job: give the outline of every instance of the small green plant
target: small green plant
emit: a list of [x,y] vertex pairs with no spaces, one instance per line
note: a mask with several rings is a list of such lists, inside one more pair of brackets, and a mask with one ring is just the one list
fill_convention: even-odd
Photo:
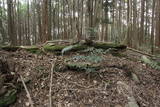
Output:
[[141,58],[143,62],[147,64],[153,68],[157,70],[160,70],[160,67],[158,63],[154,61],[151,60],[145,56],[141,56],[143,57]]

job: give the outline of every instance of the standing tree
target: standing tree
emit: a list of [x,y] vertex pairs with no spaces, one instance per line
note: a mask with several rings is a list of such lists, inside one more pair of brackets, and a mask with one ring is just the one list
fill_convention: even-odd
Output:
[[156,44],[159,48],[160,46],[160,1],[158,0],[156,0]]
[[140,27],[141,27],[140,31],[140,35],[138,36],[140,36],[139,41],[139,45],[143,45],[142,44],[144,41],[144,20],[145,6],[145,0],[141,0],[141,20]]
[[152,7],[152,19],[151,32],[151,52],[153,55],[154,51],[154,25],[155,11],[155,0],[153,0]]
[[1,36],[0,38],[2,38],[2,41],[0,42],[5,43],[3,42],[7,41],[7,35],[5,30],[3,26],[3,20],[4,16],[3,15],[4,11],[2,7],[1,6],[1,0],[0,3],[0,33],[2,37]]
[[49,26],[48,20],[49,22],[48,13],[48,0],[43,0],[42,7],[42,41],[43,43],[47,41],[48,39],[49,41],[49,31],[48,33],[49,29],[48,31],[49,27],[48,24]]
[[11,45],[17,45],[17,37],[16,37],[14,29],[15,29],[14,24],[14,17],[13,4],[13,0],[7,0],[7,6],[8,20],[8,34],[10,39]]

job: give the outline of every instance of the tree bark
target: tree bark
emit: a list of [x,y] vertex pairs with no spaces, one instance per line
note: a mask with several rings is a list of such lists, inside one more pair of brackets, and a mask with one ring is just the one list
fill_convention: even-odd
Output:
[[139,45],[141,46],[143,42],[144,44],[144,15],[145,9],[144,11],[145,7],[145,1],[143,0],[141,0],[141,19],[140,26],[141,24],[140,28],[141,26],[140,30],[140,34],[139,37],[140,35],[139,40]]
[[157,0],[156,5],[156,44],[159,48],[160,46],[160,1],[158,0]]
[[43,0],[42,9],[42,43],[44,43],[49,40],[49,36],[48,27],[49,23],[48,22],[49,18],[48,17],[48,0]]
[[7,6],[8,20],[8,34],[11,41],[10,40],[11,44],[12,45],[16,45],[17,39],[16,34],[15,36],[14,25],[14,16],[13,12],[14,14],[13,9],[13,0],[7,0]]

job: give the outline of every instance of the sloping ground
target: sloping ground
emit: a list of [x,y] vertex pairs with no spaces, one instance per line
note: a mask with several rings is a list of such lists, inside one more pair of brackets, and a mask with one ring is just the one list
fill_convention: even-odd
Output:
[[[155,70],[137,60],[131,60],[132,58],[136,59],[138,57],[133,57],[134,54],[127,52],[128,57],[121,57],[121,58],[110,55],[111,54],[102,55],[104,59],[103,63],[99,63],[104,67],[97,72],[93,72],[73,71],[68,70],[61,72],[53,72],[52,98],[53,107],[123,107],[127,106],[132,107],[160,107],[160,71]],[[0,56],[6,59],[11,60],[17,64],[14,66],[17,66],[16,73],[22,75],[26,79],[31,81],[27,85],[29,91],[35,107],[48,107],[49,103],[49,93],[50,81],[51,67],[51,63],[56,61],[62,65],[64,59],[74,56],[74,54],[67,55],[62,57],[63,56],[56,56],[52,54],[44,55],[39,55],[33,54],[23,51],[11,52],[9,53],[4,51],[0,51]],[[30,106],[24,88],[17,96],[18,98],[15,104],[10,107],[25,107]]]

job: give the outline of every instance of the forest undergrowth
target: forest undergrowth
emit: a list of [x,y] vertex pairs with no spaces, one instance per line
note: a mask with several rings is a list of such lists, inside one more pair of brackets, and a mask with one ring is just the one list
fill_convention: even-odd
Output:
[[[11,105],[11,107],[25,107],[32,106],[32,102],[34,107],[48,107],[50,104],[54,107],[119,107],[156,107],[160,106],[160,74],[159,70],[154,68],[140,59],[142,55],[128,50],[129,51],[122,52],[122,55],[112,54],[107,51],[99,50],[92,48],[78,52],[73,52],[63,55],[56,55],[52,53],[42,54],[33,54],[23,50],[18,50],[14,52],[0,51],[0,58],[8,63],[7,67],[8,71],[0,74],[1,77],[5,77],[9,80],[4,80],[0,90],[5,89],[5,91],[11,89],[16,91],[16,102]],[[30,95],[30,101],[28,100],[28,96],[26,95],[26,91],[21,81],[22,80],[21,76],[22,76],[27,88]]]

